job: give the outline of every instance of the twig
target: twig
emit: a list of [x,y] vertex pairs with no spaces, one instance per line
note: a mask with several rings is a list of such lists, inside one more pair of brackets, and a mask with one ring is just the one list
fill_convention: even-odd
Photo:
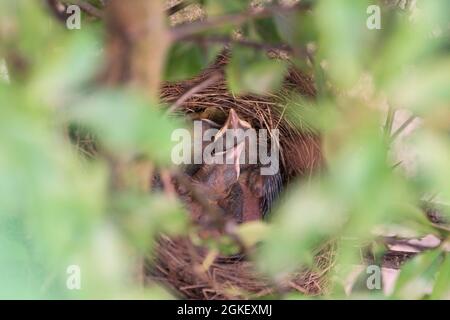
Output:
[[195,2],[196,1],[190,0],[185,0],[187,1],[183,1],[173,6],[166,10],[166,14],[169,16],[173,15],[180,11],[184,9]]
[[208,87],[216,82],[222,77],[220,73],[218,72],[214,72],[213,74],[203,81],[198,84],[197,84],[190,89],[185,93],[167,110],[166,114],[169,114],[173,112],[178,108],[191,97],[197,93]]
[[270,44],[262,43],[244,39],[234,39],[229,37],[221,36],[209,36],[195,35],[190,35],[180,40],[184,41],[189,41],[201,43],[217,43],[226,45],[233,44],[249,47],[260,50],[264,50],[268,51],[275,50],[284,51],[289,53],[293,53],[293,49],[289,46],[285,44]]
[[391,169],[395,169],[404,163],[402,162],[404,161],[399,161],[395,163],[391,168]]
[[385,136],[388,137],[391,135],[392,131],[393,122],[395,117],[396,110],[389,105],[388,107],[388,111],[386,121],[384,128],[385,132]]
[[394,141],[416,118],[416,116],[412,115],[393,133],[391,137],[391,141]]
[[61,2],[68,4],[76,5],[80,7],[83,11],[94,17],[102,19],[104,16],[104,12],[91,4],[85,1],[81,0],[61,0]]
[[239,25],[243,23],[248,20],[250,16],[256,16],[248,13],[239,13],[241,14],[226,15],[214,18],[209,20],[203,21],[194,22],[174,27],[171,32],[172,37],[175,41],[184,38],[188,36],[206,31],[212,28],[219,27],[226,25]]
[[[58,8],[58,5],[62,4],[57,0],[47,0],[47,4],[51,11],[57,19],[61,21],[61,22],[65,22],[67,20],[68,16],[68,14],[64,11],[66,10],[60,10],[60,8]],[[63,4],[64,9],[66,9],[64,5]]]
[[251,19],[256,18],[261,18],[269,16],[274,13],[290,13],[294,11],[300,11],[309,10],[312,6],[308,3],[302,3],[293,7],[288,7],[276,5],[267,7],[262,10],[258,10],[252,9],[245,12],[234,14],[230,14],[216,17],[209,20],[195,22],[174,27],[171,32],[173,40],[179,40],[188,36],[210,30],[210,29],[228,25],[238,26]]
[[[64,20],[67,18],[67,14],[58,10],[57,5],[59,3],[71,4],[78,5],[82,10],[91,15],[100,19],[104,18],[104,13],[99,9],[87,2],[79,0],[47,0],[47,2],[54,13],[59,19]],[[184,9],[196,1],[191,0],[187,0],[179,3],[171,7],[166,10],[166,14],[169,16],[173,15]],[[107,1],[102,1],[102,3],[105,7],[107,5]]]

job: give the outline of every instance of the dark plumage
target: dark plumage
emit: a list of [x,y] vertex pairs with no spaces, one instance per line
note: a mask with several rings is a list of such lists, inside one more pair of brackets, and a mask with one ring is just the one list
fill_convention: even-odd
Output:
[[[249,152],[246,141],[241,141],[236,139],[234,144],[231,148],[221,151],[216,154],[223,154],[225,159],[232,159],[232,163],[192,165],[187,168],[185,172],[192,180],[193,185],[202,195],[207,200],[210,205],[215,206],[234,219],[239,223],[247,221],[263,219],[269,211],[278,195],[281,190],[282,181],[279,173],[273,176],[262,176],[260,172],[260,166],[256,164],[239,163],[240,156],[243,151]],[[225,133],[230,133],[237,129],[251,129],[251,125],[247,122],[241,119],[232,108],[225,122],[215,137],[215,143],[224,138]],[[200,206],[197,205],[193,199],[188,199],[191,211],[196,218],[198,219],[205,214]],[[203,120],[205,128],[217,126],[214,122]],[[225,147],[225,142],[221,144]]]

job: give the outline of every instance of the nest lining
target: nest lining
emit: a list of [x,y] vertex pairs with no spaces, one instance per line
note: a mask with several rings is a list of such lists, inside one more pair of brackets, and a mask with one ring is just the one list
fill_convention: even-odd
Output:
[[335,250],[334,245],[330,243],[322,247],[316,254],[313,269],[304,269],[290,275],[275,285],[266,277],[256,271],[253,263],[244,259],[235,259],[228,257],[216,256],[212,263],[206,263],[210,258],[203,248],[196,246],[187,238],[170,238],[166,236],[161,236],[157,244],[154,256],[146,271],[148,275],[147,280],[156,281],[169,287],[176,296],[186,299],[224,300],[233,299],[252,299],[290,292],[299,292],[306,295],[313,296],[325,293],[329,287],[329,280],[327,273],[333,265]]

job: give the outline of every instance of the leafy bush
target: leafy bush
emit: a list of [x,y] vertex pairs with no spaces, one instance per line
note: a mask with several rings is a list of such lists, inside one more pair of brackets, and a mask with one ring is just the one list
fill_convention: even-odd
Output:
[[[408,238],[433,234],[441,240],[441,245],[418,255],[404,266],[391,298],[448,298],[450,293],[450,231],[449,226],[430,222],[423,212],[423,201],[433,198],[445,220],[450,215],[450,78],[448,1],[420,1],[414,12],[381,5],[381,30],[372,30],[367,27],[369,1],[337,0],[303,1],[289,9],[272,3],[259,10],[247,1],[236,0],[224,1],[202,0],[207,20],[169,27],[162,34],[169,39],[167,47],[156,42],[150,43],[150,51],[164,50],[154,65],[164,67],[153,72],[166,80],[183,79],[196,75],[213,60],[224,44],[230,44],[233,59],[226,69],[230,90],[237,94],[250,92],[266,94],[278,89],[287,70],[285,61],[269,58],[265,50],[287,53],[298,67],[313,75],[319,92],[315,102],[296,96],[289,97],[285,107],[303,109],[302,120],[322,134],[327,170],[321,175],[296,184],[282,197],[268,226],[245,229],[247,241],[264,240],[254,258],[260,268],[276,279],[301,265],[310,263],[312,250],[325,239],[337,239],[339,249],[333,279],[344,279],[349,265],[360,264],[361,248],[372,246],[378,258],[385,250],[376,229],[389,230]],[[52,16],[44,1],[17,0],[0,2],[0,56],[3,60],[0,86],[0,298],[166,298],[170,295],[157,285],[141,287],[135,276],[139,258],[152,250],[152,237],[163,231],[173,235],[191,231],[182,205],[174,197],[160,193],[149,195],[142,186],[142,177],[148,177],[154,168],[170,168],[171,131],[186,124],[165,116],[159,99],[141,87],[106,89],[97,80],[105,66],[110,48],[103,42],[113,33],[106,17],[93,19],[90,10],[83,11],[80,30],[69,30]],[[404,142],[417,159],[412,169],[399,166],[394,142],[411,119],[404,126],[393,123],[397,110],[406,110],[414,117],[421,117],[420,126]],[[94,135],[102,153],[95,156],[87,155],[69,140],[69,124]],[[68,290],[66,284],[70,265],[81,266],[82,290]],[[145,19],[155,21],[165,12],[143,10]],[[336,280],[329,297],[343,297],[340,282]],[[356,296],[382,295],[379,291],[356,292]],[[103,1],[90,1],[91,5],[108,17],[100,8]],[[140,166],[137,159],[144,159],[150,166]],[[299,108],[312,103],[316,108]],[[150,32],[146,41],[157,35]],[[426,295],[424,287],[433,288]]]

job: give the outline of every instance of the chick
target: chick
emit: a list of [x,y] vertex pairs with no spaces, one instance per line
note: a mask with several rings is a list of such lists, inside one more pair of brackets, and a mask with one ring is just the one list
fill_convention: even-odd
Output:
[[[215,122],[211,120],[207,119],[202,119],[198,120],[195,121],[201,121],[201,127],[202,133],[204,133],[211,129],[215,129],[217,130],[221,128],[221,126]],[[194,162],[194,158],[191,159],[191,164],[187,165],[183,168],[184,173],[185,173],[190,176],[191,176],[195,175],[198,170],[202,167],[202,164],[195,164]],[[203,141],[203,139],[202,138],[200,142],[202,153],[208,143],[211,143],[211,141]],[[198,139],[203,137],[196,137]]]
[[[241,210],[238,221],[241,222],[263,219],[271,209],[282,188],[282,178],[280,173],[273,175],[265,176],[261,175],[261,167],[259,163],[253,164],[249,164],[250,142],[244,139],[237,137],[234,145],[243,145],[243,149],[238,155],[244,154],[243,160],[236,169],[240,194],[228,197],[223,201],[229,204],[223,207],[229,208],[236,207],[233,203],[236,201],[242,201]],[[224,135],[227,130],[233,134],[236,135],[238,129],[247,130],[253,128],[248,122],[240,118],[234,110],[230,109],[228,118],[224,125],[216,136],[216,140]],[[237,210],[229,210],[233,212]]]
[[[256,164],[240,163],[242,152],[248,157],[249,145],[245,140],[237,138],[232,146],[227,146],[224,140],[227,134],[236,134],[238,129],[246,130],[252,128],[250,124],[239,117],[234,110],[230,109],[227,119],[214,138],[214,142],[217,146],[215,156],[223,156],[223,163],[218,163],[195,165],[188,166],[185,171],[191,181],[193,186],[210,206],[216,208],[239,223],[263,219],[271,208],[281,189],[281,178],[279,174],[272,176],[262,176],[260,172],[260,165]],[[207,214],[204,207],[200,206],[189,194],[189,190],[179,188],[179,193],[188,205],[194,220],[201,220],[206,218]],[[221,127],[214,122],[202,119],[202,129]]]

